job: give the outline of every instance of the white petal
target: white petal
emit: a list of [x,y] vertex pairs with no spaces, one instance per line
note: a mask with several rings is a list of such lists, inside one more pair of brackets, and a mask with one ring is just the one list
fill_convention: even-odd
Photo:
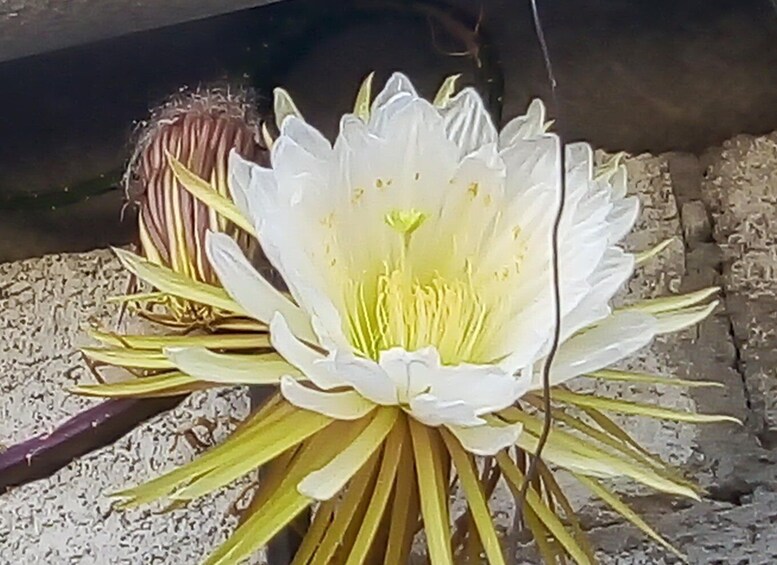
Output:
[[527,190],[539,185],[550,191],[558,198],[560,187],[560,142],[557,136],[550,134],[546,134],[529,140],[519,140],[500,152],[507,170],[508,180],[507,190],[517,196],[524,196]]
[[648,344],[656,334],[658,327],[656,320],[652,315],[635,312],[619,312],[609,317],[599,324],[573,337],[561,345],[552,365],[551,378],[553,384],[559,384],[573,377],[606,367],[630,355]]
[[321,362],[338,375],[358,392],[373,402],[383,405],[396,405],[398,401],[398,393],[394,383],[382,367],[372,360],[354,356],[348,352],[341,352],[337,351],[330,359]]
[[606,253],[600,264],[588,280],[592,288],[581,301],[564,317],[562,339],[566,338],[583,328],[608,316],[611,312],[609,302],[625,283],[634,271],[634,256],[626,253],[618,248],[610,248]]
[[382,90],[376,96],[372,105],[371,115],[378,111],[397,95],[408,95],[413,98],[417,98],[418,96],[411,82],[407,76],[396,71],[388,80]]
[[520,140],[524,140],[539,136],[545,133],[544,123],[545,121],[545,107],[541,100],[535,98],[530,104],[526,115],[517,117],[506,124],[499,135],[499,148],[505,148]]
[[276,354],[254,355],[220,354],[198,347],[196,348],[166,348],[164,352],[167,357],[179,369],[193,378],[204,381],[231,384],[271,384],[278,383],[282,375],[293,375],[298,378],[304,376]]
[[528,390],[529,382],[519,379],[495,365],[482,365],[462,364],[451,366],[442,366],[439,355],[434,347],[427,347],[410,353],[398,347],[382,352],[379,362],[400,392],[400,397],[411,399],[418,395],[424,396],[424,402],[429,402],[429,396],[440,404],[454,404],[461,401],[465,402],[473,414],[480,415],[503,409],[512,404]]
[[[352,149],[357,149],[366,143],[371,135],[366,124],[359,118],[352,114],[346,114],[341,117],[339,128],[339,133],[335,143],[335,152],[344,148],[338,147],[343,144]],[[338,159],[342,159],[342,155],[337,155]]]
[[428,387],[428,382],[426,375],[429,366],[438,366],[440,362],[438,350],[432,347],[425,348],[415,352],[409,352],[401,347],[396,347],[380,352],[379,363],[393,381],[402,401],[406,402],[411,398],[426,391]]
[[334,392],[324,392],[301,385],[290,376],[283,376],[281,380],[281,393],[288,402],[300,408],[316,412],[335,419],[344,420],[354,420],[364,417],[377,406],[354,391]]
[[272,319],[269,327],[271,344],[278,352],[282,356],[298,369],[317,387],[324,390],[328,390],[346,385],[345,380],[323,362],[327,358],[311,348],[294,336],[285,319],[280,313],[276,313]]
[[485,107],[481,98],[473,88],[468,87],[453,97],[442,111],[447,135],[457,146],[462,157],[476,150],[484,145],[497,142],[497,132]]
[[435,427],[441,425],[476,426],[485,424],[485,420],[477,416],[472,408],[464,401],[442,402],[430,394],[421,394],[411,399],[409,406],[412,417],[429,426]]
[[312,199],[320,198],[328,185],[330,163],[327,159],[313,153],[289,136],[280,136],[274,144],[270,154],[273,171],[278,187],[277,198],[279,202],[288,206],[298,206],[303,198]]
[[229,178],[228,185],[232,199],[238,208],[245,217],[251,219],[250,211],[248,205],[248,194],[252,180],[252,174],[253,170],[257,165],[241,157],[238,153],[236,149],[232,149],[229,154],[228,161],[228,170]]
[[575,187],[579,186],[586,187],[593,178],[594,172],[594,156],[592,147],[588,143],[582,142],[576,142],[565,145],[566,157],[566,171],[568,183]]
[[[463,398],[479,415],[501,410],[511,405],[529,389],[530,383],[504,371],[496,365],[486,366],[479,366],[462,364],[454,367],[442,367],[434,376],[431,383],[431,390],[437,397],[444,401],[452,401],[457,398]],[[473,387],[473,382],[478,384]]]
[[621,241],[631,230],[639,214],[639,201],[637,197],[629,197],[615,203],[607,218],[609,224],[608,243],[612,245]]
[[325,159],[329,157],[332,148],[330,142],[316,129],[297,116],[289,116],[284,122],[280,130],[281,137],[287,137],[294,141],[297,145],[313,156],[320,159]]
[[467,451],[479,456],[491,456],[515,444],[523,429],[523,424],[516,423],[500,426],[486,424],[486,425],[471,427],[447,426]]
[[288,322],[294,334],[301,339],[312,343],[316,343],[316,337],[312,330],[308,316],[299,308],[293,304],[268,282],[252,267],[235,241],[225,234],[209,232],[206,237],[206,250],[209,259],[227,293],[253,317],[265,323],[269,323],[275,313],[280,312]]
[[[342,275],[342,270],[334,271],[327,262],[322,264],[319,256],[322,252],[321,233],[315,230],[316,219],[299,218],[293,219],[281,210],[274,216],[268,215],[259,236],[262,247],[269,260],[281,275],[300,309],[309,315],[309,323],[316,338],[316,342],[329,351],[336,349],[349,349],[350,346],[343,332],[343,324],[337,306],[331,301],[339,296],[330,294],[335,285],[330,278],[334,275]],[[299,333],[286,312],[282,312],[293,331],[298,338],[308,341]]]
[[627,170],[625,166],[621,165],[610,180],[614,199],[622,199],[626,197],[627,191]]

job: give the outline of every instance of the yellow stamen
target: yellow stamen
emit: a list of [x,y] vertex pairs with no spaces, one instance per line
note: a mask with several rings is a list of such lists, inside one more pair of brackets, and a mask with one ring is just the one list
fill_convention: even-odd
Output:
[[377,359],[380,352],[395,347],[401,347],[411,352],[429,346],[436,346],[444,364],[455,364],[463,362],[477,362],[479,347],[482,341],[484,324],[490,310],[477,294],[470,280],[448,280],[436,274],[426,281],[422,281],[400,268],[392,268],[385,263],[384,270],[373,284],[355,281],[347,294],[354,303],[348,305],[349,316],[348,323],[350,341],[367,356]]

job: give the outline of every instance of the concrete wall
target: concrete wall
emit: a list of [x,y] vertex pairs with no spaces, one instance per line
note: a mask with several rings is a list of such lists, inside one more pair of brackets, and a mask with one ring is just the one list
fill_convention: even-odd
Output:
[[[77,461],[49,478],[15,489],[2,496],[0,508],[0,563],[16,563],[20,565],[78,563],[83,565],[196,563],[235,526],[235,519],[228,516],[231,504],[238,499],[245,484],[199,502],[187,511],[159,514],[160,507],[114,513],[105,494],[143,481],[188,460],[203,449],[192,440],[190,431],[206,445],[225,437],[234,419],[247,415],[248,400],[235,390],[194,395],[175,411],[146,424],[108,448]],[[108,250],[89,253],[53,256],[0,265],[0,309],[3,313],[0,338],[4,350],[0,362],[0,443],[8,445],[51,428],[94,401],[68,394],[65,389],[79,382],[89,382],[93,379],[75,348],[86,343],[84,332],[92,320],[115,328],[115,310],[103,306],[106,297],[126,292],[127,278]]]
[[[673,499],[625,485],[628,501],[696,563],[777,563],[777,471],[774,351],[777,347],[775,328],[774,227],[777,223],[777,137],[737,138],[701,158],[688,154],[644,155],[628,160],[632,190],[643,200],[643,214],[627,245],[642,250],[673,234],[680,239],[661,259],[639,270],[622,301],[719,284],[723,286],[723,305],[701,328],[659,340],[628,365],[663,372],[683,378],[717,380],[724,388],[684,390],[673,388],[578,383],[620,398],[656,400],[669,407],[731,414],[746,420],[746,426],[720,425],[697,427],[631,418],[620,419],[642,442],[685,470],[710,491],[702,503]],[[225,536],[235,519],[223,517],[243,485],[173,513],[159,515],[148,509],[124,513],[112,512],[103,493],[143,480],[188,459],[203,448],[186,442],[184,432],[203,418],[215,423],[213,438],[202,424],[193,428],[206,445],[226,435],[232,418],[246,414],[246,399],[236,391],[196,395],[174,412],[145,425],[112,446],[81,459],[51,477],[10,491],[0,503],[0,563],[194,563]],[[8,444],[50,428],[91,401],[69,396],[61,388],[91,379],[73,348],[83,343],[83,329],[91,318],[110,324],[114,313],[100,305],[107,296],[124,291],[126,280],[107,251],[57,256],[0,265],[0,343],[5,344],[0,366],[0,443]],[[573,495],[605,563],[665,563],[673,560],[576,488]],[[509,500],[499,501],[503,523],[510,524]],[[514,562],[532,562],[531,552],[519,549]]]

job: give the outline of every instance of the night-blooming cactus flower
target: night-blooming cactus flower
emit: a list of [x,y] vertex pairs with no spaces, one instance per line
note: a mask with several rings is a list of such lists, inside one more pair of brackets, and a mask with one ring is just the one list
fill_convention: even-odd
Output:
[[[142,379],[79,388],[80,392],[105,396],[169,395],[213,386],[268,385],[278,391],[227,440],[191,463],[117,495],[126,506],[164,498],[180,503],[199,498],[262,466],[267,471],[239,529],[208,559],[208,564],[236,564],[267,543],[309,505],[317,508],[294,563],[367,562],[379,555],[386,564],[406,564],[414,536],[423,523],[432,564],[451,563],[458,547],[498,565],[505,562],[487,502],[500,476],[516,494],[521,490],[527,454],[536,453],[544,411],[541,373],[555,334],[551,235],[561,193],[561,162],[566,161],[566,201],[559,232],[561,341],[550,374],[556,424],[547,439],[536,484],[528,487],[522,520],[535,536],[539,553],[550,562],[562,551],[578,563],[594,562],[593,552],[552,470],[563,469],[667,549],[676,551],[598,480],[623,476],[668,493],[697,498],[699,489],[640,446],[602,412],[610,410],[689,422],[722,421],[728,417],[701,415],[571,391],[559,385],[575,377],[694,386],[710,385],[607,369],[663,333],[680,330],[705,318],[717,303],[707,303],[715,288],[612,308],[610,302],[636,267],[663,247],[634,256],[617,245],[635,222],[639,203],[627,194],[625,169],[616,157],[595,168],[588,144],[567,145],[563,161],[558,137],[547,131],[543,105],[538,101],[498,133],[475,90],[465,89],[455,96],[449,79],[432,104],[418,96],[406,76],[395,74],[372,102],[367,80],[333,144],[302,118],[288,94],[278,89],[274,106],[280,137],[271,141],[271,169],[230,154],[229,183],[232,201],[216,198],[206,183],[172,162],[181,185],[256,238],[290,292],[281,292],[258,273],[230,235],[210,232],[205,252],[221,286],[202,284],[125,251],[116,250],[125,267],[163,292],[249,318],[269,332],[269,344],[248,336],[215,335],[198,344],[180,336],[120,339],[108,353],[116,364],[149,370]],[[459,484],[468,505],[465,520],[454,519],[450,499],[452,484]]]
[[[207,252],[223,286],[246,311],[269,324],[273,347],[302,374],[281,377],[281,394],[292,404],[337,419],[361,419],[377,406],[397,406],[425,426],[447,426],[470,452],[489,456],[516,442],[522,425],[489,421],[488,416],[510,406],[534,386],[552,340],[554,316],[550,236],[560,191],[560,144],[557,135],[546,132],[543,105],[538,101],[498,133],[477,93],[471,87],[436,105],[420,97],[404,74],[395,74],[375,99],[368,116],[344,115],[334,145],[293,111],[280,118],[280,136],[272,146],[270,169],[232,155],[230,162],[233,197],[254,224],[262,247],[291,290],[293,301],[278,296],[251,267],[232,237],[209,233]],[[634,270],[634,258],[616,245],[637,219],[638,201],[626,196],[623,170],[595,179],[591,147],[578,143],[567,148],[568,207],[560,231],[563,340],[551,377],[555,384],[614,363],[647,344],[663,326],[653,314],[635,311],[613,314],[608,303]],[[186,370],[188,352],[173,355]]]

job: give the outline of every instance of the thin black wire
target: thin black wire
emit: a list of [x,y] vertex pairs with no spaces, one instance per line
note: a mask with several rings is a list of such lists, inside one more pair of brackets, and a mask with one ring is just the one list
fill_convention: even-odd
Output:
[[[541,454],[547,442],[552,423],[550,391],[550,369],[559,347],[561,330],[561,300],[559,262],[559,232],[566,199],[566,158],[563,138],[559,134],[560,154],[560,197],[552,230],[551,243],[551,262],[554,310],[554,324],[553,341],[544,365],[542,374],[544,419],[542,431],[540,435],[535,454],[531,458],[531,462],[523,481],[518,502],[521,508],[525,505],[527,489],[538,473],[537,465],[541,459]],[[557,84],[537,5],[537,0],[530,0],[535,30],[540,44],[551,89],[551,94],[558,124],[560,120],[560,108],[557,92]]]

